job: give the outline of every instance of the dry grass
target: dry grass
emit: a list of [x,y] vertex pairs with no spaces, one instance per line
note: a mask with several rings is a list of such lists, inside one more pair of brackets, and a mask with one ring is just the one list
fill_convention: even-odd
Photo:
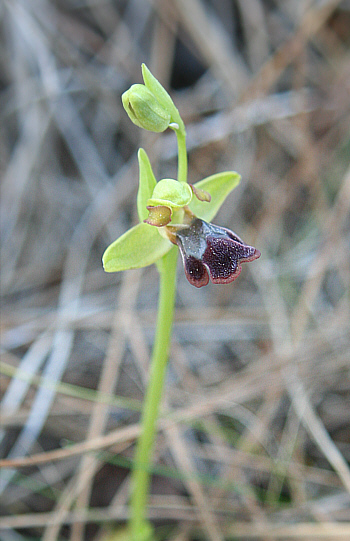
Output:
[[100,261],[105,246],[135,222],[137,179],[136,149],[142,144],[149,154],[159,177],[175,175],[175,137],[144,135],[130,123],[121,107],[120,95],[130,84],[140,81],[140,64],[144,61],[171,92],[187,124],[191,181],[224,169],[237,169],[244,178],[215,221],[232,229],[263,252],[261,259],[245,267],[235,284],[194,289],[187,282],[179,265],[177,308],[172,351],[157,444],[149,512],[160,540],[350,540],[350,335],[349,330],[350,86],[350,5],[348,1],[186,0],[5,0],[1,5],[1,145],[2,195],[1,199],[2,357],[1,499],[0,536],[2,541],[40,540],[111,541],[128,516],[129,477],[154,330],[158,280],[155,268],[114,275],[103,274]]

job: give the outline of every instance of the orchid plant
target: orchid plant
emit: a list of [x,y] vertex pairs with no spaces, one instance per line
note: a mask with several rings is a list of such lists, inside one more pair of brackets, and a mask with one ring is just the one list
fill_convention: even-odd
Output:
[[144,267],[156,263],[160,277],[157,324],[148,384],[141,421],[142,430],[137,445],[132,478],[132,488],[130,506],[130,521],[128,537],[134,541],[149,541],[154,538],[152,528],[146,516],[146,510],[150,481],[150,466],[160,403],[163,389],[170,344],[176,289],[176,273],[178,248],[181,254],[187,279],[193,286],[200,287],[207,285],[210,279],[214,284],[226,284],[235,280],[241,271],[241,263],[251,261],[261,256],[259,250],[246,244],[234,233],[228,229],[210,223],[229,194],[240,183],[240,175],[232,170],[208,176],[192,185],[187,183],[187,158],[185,125],[171,97],[143,63],[142,70],[144,84],[134,84],[122,96],[123,106],[134,124],[149,131],[162,132],[169,128],[175,132],[178,145],[178,179],[165,178],[157,182],[148,156],[142,148],[138,150],[139,176],[139,186],[137,198],[137,209],[140,222],[112,243],[103,254],[103,264],[105,272],[114,272]]

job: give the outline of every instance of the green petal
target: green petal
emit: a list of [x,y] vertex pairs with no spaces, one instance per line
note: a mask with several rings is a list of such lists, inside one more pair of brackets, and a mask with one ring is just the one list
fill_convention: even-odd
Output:
[[140,222],[148,218],[147,202],[149,198],[151,198],[154,189],[156,185],[156,179],[153,172],[149,159],[144,149],[140,148],[138,152],[139,172],[139,187],[137,197],[137,208]]
[[206,191],[195,186],[190,184],[189,186],[190,186],[194,194],[197,198],[198,200],[203,201],[210,202],[211,200],[211,195]]
[[211,195],[211,201],[209,202],[199,200],[195,197],[193,197],[189,205],[190,210],[199,218],[208,222],[212,221],[230,192],[239,184],[241,177],[238,173],[232,171],[228,171],[212,175],[194,184],[196,189],[204,190]]
[[170,207],[161,205],[157,206],[148,206],[147,209],[149,211],[149,215],[145,222],[153,226],[162,227],[166,225],[171,221],[172,211]]
[[105,272],[114,272],[144,267],[155,263],[171,249],[172,245],[169,241],[161,236],[157,228],[145,223],[140,223],[129,230],[110,245],[104,253],[102,259]]

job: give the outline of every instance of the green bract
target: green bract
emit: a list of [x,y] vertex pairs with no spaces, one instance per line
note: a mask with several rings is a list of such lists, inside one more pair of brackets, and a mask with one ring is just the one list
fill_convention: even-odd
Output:
[[142,64],[142,74],[144,81],[145,85],[149,91],[153,94],[161,106],[170,114],[171,118],[171,122],[176,123],[183,132],[185,129],[184,124],[182,120],[178,110],[169,94],[159,82],[153,75],[150,71],[145,64]]
[[134,124],[149,131],[156,132],[164,132],[169,126],[171,119],[169,112],[163,108],[151,91],[141,84],[134,84],[122,96],[122,103],[129,117]]
[[192,198],[192,191],[189,185],[184,183],[181,183],[173,179],[161,179],[156,185],[153,191],[152,196],[147,202],[147,206],[155,206],[162,205],[167,206],[174,210],[176,210],[190,203]]

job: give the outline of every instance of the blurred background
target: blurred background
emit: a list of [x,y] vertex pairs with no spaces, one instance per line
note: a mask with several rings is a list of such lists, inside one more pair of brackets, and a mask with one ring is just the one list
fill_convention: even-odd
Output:
[[342,0],[3,0],[0,5],[0,140],[2,244],[1,392],[2,396],[0,537],[2,541],[42,540],[113,541],[128,516],[129,481],[155,326],[158,282],[156,267],[108,275],[102,271],[101,257],[108,244],[137,222],[136,197],[138,183],[137,148],[146,148],[158,178],[176,177],[176,141],[172,132],[159,135],[143,132],[131,123],[121,105],[121,95],[131,84],[141,82],[141,65],[144,61],[172,96],[188,128],[189,182],[231,168],[242,174],[242,182],[224,204],[214,223],[230,228],[263,253],[260,259],[243,267],[242,275],[232,284],[195,289],[187,281],[179,261],[177,306],[172,347],[154,462],[149,512],[159,540],[350,540],[350,334],[349,330],[350,224],[350,1]]

